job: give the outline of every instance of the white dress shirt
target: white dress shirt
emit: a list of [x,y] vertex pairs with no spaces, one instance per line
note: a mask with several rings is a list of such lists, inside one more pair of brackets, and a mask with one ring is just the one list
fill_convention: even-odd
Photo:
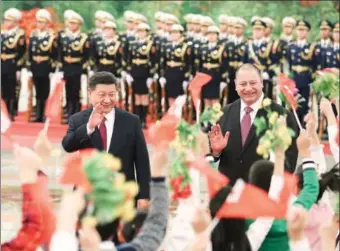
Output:
[[[105,115],[105,123],[107,134],[107,147],[106,151],[107,153],[110,148],[111,140],[113,132],[115,119],[115,109],[112,109],[112,111]],[[94,132],[94,129],[91,130],[89,127],[88,123],[87,125],[87,134],[90,135]],[[100,124],[99,126],[98,124],[98,130],[99,128]]]
[[305,40],[297,40],[297,45],[300,47],[304,47],[305,45],[306,43],[307,45],[307,41]]
[[[251,105],[250,106],[252,109],[252,111],[250,113],[251,121],[251,125],[254,122],[257,112],[261,107],[261,106],[264,96],[263,92],[261,96],[255,103],[254,103]],[[242,121],[243,117],[245,114],[245,107],[249,106],[248,105],[241,99],[240,119],[240,123]]]

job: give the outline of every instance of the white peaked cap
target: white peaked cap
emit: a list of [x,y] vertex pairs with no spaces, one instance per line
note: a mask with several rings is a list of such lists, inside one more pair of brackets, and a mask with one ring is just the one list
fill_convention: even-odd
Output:
[[52,19],[51,14],[45,9],[39,9],[36,13],[36,19],[39,20],[47,22],[50,22]]
[[15,21],[20,21],[22,17],[21,11],[15,8],[11,8],[7,10],[6,11],[4,14],[4,18],[7,19]]

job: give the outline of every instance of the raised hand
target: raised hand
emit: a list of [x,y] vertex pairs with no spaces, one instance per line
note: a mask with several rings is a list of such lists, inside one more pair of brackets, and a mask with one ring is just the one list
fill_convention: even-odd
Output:
[[208,134],[210,142],[211,149],[214,156],[218,156],[223,150],[226,146],[227,146],[230,134],[229,132],[225,132],[227,133],[223,136],[221,128],[219,124],[217,124],[211,128],[211,130]]
[[307,134],[306,129],[305,131],[304,129],[300,131],[300,134],[298,138],[297,139],[297,147],[300,155],[304,158],[310,158],[310,149],[311,143],[310,139]]
[[97,104],[93,109],[93,110],[89,119],[88,126],[89,124],[89,129],[93,130],[97,126],[101,123],[104,118],[103,107],[101,104]]

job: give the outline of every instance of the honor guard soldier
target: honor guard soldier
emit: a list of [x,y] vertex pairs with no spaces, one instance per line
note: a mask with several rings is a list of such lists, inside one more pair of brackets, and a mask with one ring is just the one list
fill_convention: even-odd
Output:
[[[74,11],[69,9],[64,12],[64,28],[59,31],[58,32],[57,38],[58,56],[58,62],[61,63],[62,59],[61,60],[62,50],[61,52],[62,47],[61,38],[66,36],[70,31],[69,26],[69,18],[73,15]],[[59,68],[59,65],[56,66]]]
[[194,35],[195,31],[194,32],[195,27],[195,23],[194,25],[193,20],[194,14],[188,13],[190,14],[185,15],[184,18],[184,19],[186,23],[186,32],[185,36],[188,42],[193,40]]
[[139,116],[143,127],[147,126],[146,125],[146,118],[148,109],[149,99],[149,88],[153,82],[152,76],[153,76],[157,69],[157,64],[155,61],[155,55],[156,49],[153,42],[150,38],[150,26],[144,23],[140,23],[137,28],[137,40],[131,43],[131,47],[128,65],[128,72],[130,73],[127,77],[127,81],[132,83],[133,91],[135,98],[135,114]]
[[265,22],[262,21],[260,17],[256,16],[252,18],[252,26],[253,40],[248,41],[244,55],[243,62],[253,64],[262,71],[262,76],[264,84],[264,88],[265,94],[271,97],[272,93],[272,83],[269,79],[268,66],[268,60],[270,56],[271,49],[264,40],[264,30],[266,26]]
[[300,94],[304,100],[297,109],[297,113],[301,123],[304,123],[304,118],[308,111],[308,106],[310,94],[310,85],[312,81],[313,63],[313,55],[315,47],[315,43],[311,45],[307,40],[308,34],[311,27],[308,21],[303,20],[297,21],[297,28],[296,32],[297,36],[297,40],[293,42],[288,45],[288,51],[287,55],[290,68],[290,72],[292,72],[294,81],[295,81]]
[[16,113],[17,100],[16,95],[17,80],[16,73],[20,70],[24,63],[24,56],[26,48],[25,38],[25,34],[23,30],[19,28],[18,24],[22,16],[20,10],[13,8],[11,8],[4,12],[4,22],[3,24],[4,30],[1,30],[1,92],[2,98],[5,102],[9,112],[11,119],[13,120]]
[[208,34],[208,28],[211,26],[215,25],[213,20],[208,16],[203,16],[201,20],[201,46],[206,43],[208,42],[207,36]]
[[90,51],[90,42],[88,38],[87,34],[81,32],[80,29],[83,23],[83,19],[78,13],[74,12],[69,16],[68,22],[69,24],[69,32],[62,34],[60,39],[61,43],[61,62],[65,83],[67,106],[67,111],[69,117],[80,110],[80,93],[81,75],[87,70]]
[[171,33],[171,40],[166,47],[164,55],[161,56],[165,58],[163,58],[161,68],[161,77],[159,81],[163,87],[165,84],[166,96],[170,107],[173,104],[175,99],[179,96],[184,94],[184,90],[186,90],[188,85],[189,78],[191,74],[191,49],[185,41],[183,35],[184,29],[180,24],[176,24],[172,26]]
[[236,17],[230,16],[228,16],[228,27],[227,31],[228,35],[228,39],[229,41],[233,41],[234,37],[235,37],[234,34],[234,24],[236,20]]
[[227,34],[228,28],[228,16],[226,15],[220,15],[219,18],[219,27],[220,31],[219,40],[221,43],[226,43],[228,40],[228,32]]
[[36,95],[36,115],[35,122],[43,122],[44,116],[45,103],[49,95],[50,91],[50,83],[49,74],[55,70],[57,58],[57,44],[56,35],[53,30],[48,28],[48,26],[51,21],[51,16],[49,12],[44,9],[39,9],[36,14],[36,25],[37,29],[33,30],[30,36],[29,49],[28,51],[29,55],[30,70],[32,72]]
[[122,69],[122,57],[123,49],[121,46],[121,42],[116,32],[116,24],[112,21],[106,21],[103,27],[103,38],[96,43],[94,55],[95,55],[96,65],[98,71],[107,71],[112,73],[116,76],[120,76]]
[[236,71],[243,63],[243,59],[246,45],[247,41],[243,35],[246,28],[248,24],[243,18],[236,17],[234,21],[234,34],[235,36],[233,40],[227,42],[225,49],[227,51],[228,63],[228,98],[226,102],[231,103],[238,99],[239,97],[236,91],[235,82],[235,75]]
[[339,42],[340,30],[340,24],[338,21],[334,26],[332,35],[333,39],[333,45],[326,54],[327,60],[326,58],[327,67],[340,69],[340,46]]
[[[92,49],[91,52],[93,52],[97,49],[94,48],[97,44],[103,37],[103,33],[104,25],[106,21],[110,21],[115,22],[115,20],[113,16],[109,13],[105,11],[99,10],[95,12],[95,29],[89,32],[88,36],[90,41],[90,48]],[[91,69],[95,68],[95,63],[94,61],[95,55],[93,54],[90,55],[90,60],[89,62]]]
[[125,11],[124,14],[124,23],[126,27],[126,31],[122,32],[120,35],[120,41],[122,42],[123,48],[123,64],[124,68],[127,64],[127,60],[128,62],[127,56],[129,55],[130,43],[135,40],[135,19],[136,13],[135,13],[131,11]]
[[273,20],[269,17],[263,17],[261,20],[266,24],[266,28],[264,30],[264,42],[266,46],[265,52],[269,51],[268,52],[267,59],[267,68],[266,72],[269,74],[268,79],[263,79],[267,81],[267,86],[265,86],[266,90],[266,93],[269,98],[273,98],[273,92],[274,80],[273,80],[276,74],[277,69],[278,69],[276,64],[274,63],[275,59],[272,54],[273,44],[274,46],[275,41],[273,37],[272,36],[272,32],[275,24]]
[[279,72],[288,75],[289,73],[289,65],[287,61],[287,52],[288,46],[293,40],[293,32],[296,25],[296,20],[292,17],[285,17],[282,21],[283,32],[282,33],[279,39],[275,41],[272,50],[272,59],[273,63],[277,65],[278,68],[279,66]]
[[320,70],[326,68],[327,68],[327,52],[328,54],[333,46],[331,39],[331,36],[333,27],[332,23],[328,20],[322,20],[320,23],[320,34],[321,40],[317,41],[314,53],[315,54],[314,56],[316,61],[315,63],[316,69],[313,70]]
[[212,78],[207,84],[203,86],[202,91],[202,97],[204,101],[204,107],[207,108],[212,107],[214,103],[219,103],[220,93],[220,86],[222,82],[226,85],[225,81],[227,76],[227,55],[224,49],[224,44],[219,44],[218,40],[219,32],[218,27],[214,26],[210,26],[207,31],[208,43],[202,46],[200,53],[197,58],[200,72],[210,75]]

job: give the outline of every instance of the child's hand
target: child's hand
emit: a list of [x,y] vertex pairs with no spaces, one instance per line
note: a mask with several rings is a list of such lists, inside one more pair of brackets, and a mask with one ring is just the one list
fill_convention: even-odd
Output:
[[16,161],[16,165],[18,166],[19,170],[19,177],[22,184],[29,183],[35,183],[37,180],[38,175],[37,174],[38,170],[42,169],[43,167],[42,161],[40,158],[33,150],[26,147],[22,147],[15,143],[14,148],[14,154]]
[[308,139],[307,131],[304,129],[302,129],[298,138],[297,139],[297,146],[299,153],[304,158],[310,158],[310,149],[311,143],[309,137]]
[[298,206],[292,206],[292,207],[289,211],[287,217],[287,231],[291,240],[294,241],[302,240],[304,237],[304,231],[307,221],[308,211],[302,207]]

